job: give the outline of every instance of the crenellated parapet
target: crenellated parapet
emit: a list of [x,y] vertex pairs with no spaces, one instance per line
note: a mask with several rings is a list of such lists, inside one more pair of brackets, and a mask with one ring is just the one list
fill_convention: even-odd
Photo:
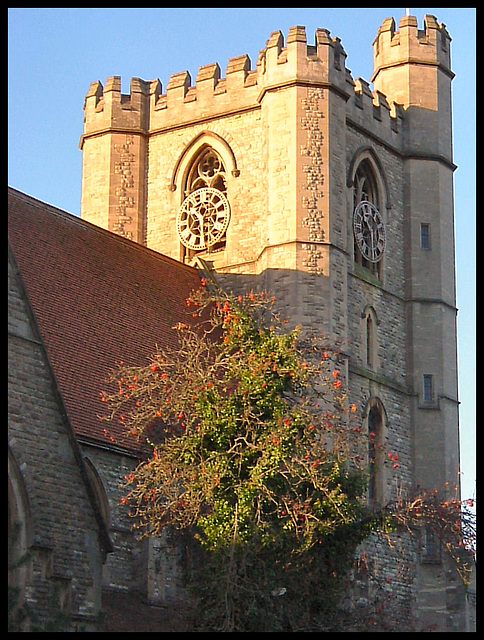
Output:
[[[99,81],[92,84],[85,100],[84,137],[108,131],[130,131],[142,134],[149,134],[168,128],[259,107],[267,92],[296,84],[300,85],[326,87],[340,95],[348,104],[349,112],[361,125],[396,132],[402,115],[394,103],[389,103],[382,91],[371,92],[368,82],[358,78],[355,82],[346,66],[346,53],[339,38],[333,37],[327,29],[321,28],[316,30],[313,44],[308,44],[305,26],[294,26],[289,31],[286,44],[281,30],[273,32],[260,52],[254,70],[248,54],[229,59],[224,78],[218,64],[214,63],[200,67],[194,83],[189,72],[185,71],[171,75],[165,91],[159,78],[150,82],[132,77],[129,95],[121,93],[121,78],[115,75],[107,80],[105,87]],[[381,63],[389,59],[384,52],[386,39],[390,38],[391,48],[403,40],[390,18],[381,28],[375,44]],[[444,47],[447,32],[443,26],[439,26],[427,15],[425,37],[418,31],[415,35],[416,42],[439,43],[440,48]]]
[[399,103],[389,100],[383,92],[371,89],[369,82],[361,78],[354,80],[349,75],[348,84],[352,86],[353,91],[347,105],[347,117],[351,123],[372,134],[387,144],[398,147],[401,143],[399,136],[402,130],[402,123],[404,116],[403,108]]
[[265,49],[260,52],[258,63],[258,83],[262,90],[266,90],[283,83],[296,79],[302,83],[322,85],[331,85],[345,92],[345,64],[346,54],[339,38],[331,38],[329,30],[323,29],[316,29],[314,45],[308,45],[305,27],[296,25],[289,30],[286,47],[284,47],[284,38],[280,31],[274,32],[268,41]]
[[92,83],[85,99],[84,110],[84,136],[94,133],[110,130],[137,132],[147,132],[149,124],[149,105],[150,83],[138,78],[131,78],[130,95],[121,94],[121,76],[109,77],[104,88],[100,81]]
[[444,24],[439,24],[434,15],[426,15],[424,19],[424,30],[419,30],[416,16],[406,16],[401,19],[397,31],[394,19],[390,17],[384,21],[373,44],[374,52],[374,73],[372,80],[376,86],[379,81],[379,77],[383,71],[404,64],[437,66],[450,77],[454,75],[451,70],[450,47],[451,38]]
[[267,91],[292,84],[321,85],[332,86],[341,92],[346,91],[345,72],[346,54],[338,38],[331,38],[328,30],[320,29],[316,31],[314,44],[308,46],[305,27],[295,26],[290,29],[285,47],[283,33],[279,31],[272,33],[264,49],[260,51],[255,70],[251,66],[251,60],[247,54],[229,60],[225,77],[221,77],[220,66],[216,63],[200,68],[193,87],[190,74],[186,71],[171,76],[164,94],[158,79],[151,83],[150,120],[150,131],[168,127],[173,123],[181,123],[199,120],[209,115],[213,117],[259,106]]
[[347,89],[345,62],[346,55],[339,38],[332,38],[327,29],[316,29],[314,44],[308,44],[305,27],[295,26],[289,30],[286,46],[282,32],[274,32],[259,55],[255,69],[251,69],[251,60],[247,54],[230,59],[223,78],[218,63],[200,67],[194,86],[188,70],[171,76],[164,92],[161,82],[157,79],[147,82],[137,78],[132,78],[130,95],[121,94],[121,80],[118,75],[108,79],[105,88],[99,81],[92,84],[85,100],[85,136],[108,129],[133,129],[146,133],[169,126],[173,122],[181,123],[238,110],[258,106],[267,91],[295,83],[332,87],[344,95]]
[[416,16],[406,16],[401,19],[397,30],[393,18],[386,19],[380,28],[373,45],[374,51],[374,73],[372,79],[375,91],[383,93],[389,101],[393,101],[401,105],[405,115],[405,133],[404,150],[407,155],[439,158],[451,167],[452,161],[452,138],[450,128],[450,86],[453,76],[450,60],[451,39],[444,24],[439,24],[434,16],[426,14],[422,30],[418,28],[418,22]]
[[395,27],[395,22],[393,18],[386,19],[380,29],[374,42],[375,68],[375,76],[381,68],[396,64],[400,64],[404,61],[417,62],[428,64],[439,64],[451,74],[450,47],[451,39],[443,23],[439,24],[434,15],[426,15],[424,19],[424,29],[419,31],[417,18],[413,16],[405,16],[400,20],[398,32]]

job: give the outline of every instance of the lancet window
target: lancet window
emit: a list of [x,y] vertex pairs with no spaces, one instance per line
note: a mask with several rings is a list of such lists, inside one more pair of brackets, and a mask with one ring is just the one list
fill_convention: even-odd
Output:
[[369,469],[368,498],[369,504],[372,508],[376,508],[382,505],[384,501],[384,488],[385,484],[384,475],[384,461],[383,454],[384,432],[384,414],[380,401],[374,400],[368,415],[368,457]]
[[226,233],[230,219],[230,208],[227,198],[226,171],[223,161],[217,152],[211,146],[204,146],[193,160],[186,175],[184,194],[184,199],[177,218],[177,228],[180,239],[185,250],[185,257],[191,258],[202,253],[213,253],[225,249],[226,243]]
[[362,351],[361,356],[363,361],[367,368],[374,370],[378,370],[378,347],[377,334],[379,322],[375,310],[370,306],[366,306],[361,316],[361,337]]
[[[384,242],[384,233],[383,222],[379,228],[377,220],[381,220],[380,212],[380,197],[377,180],[370,162],[366,159],[361,162],[356,171],[353,183],[353,210],[356,217],[361,210],[361,230],[360,243],[358,243],[358,235],[355,229],[354,248],[354,259],[356,263],[369,270],[372,274],[381,280],[382,270],[382,263],[381,258],[385,244],[381,245],[382,237]],[[369,254],[374,252],[374,256]]]

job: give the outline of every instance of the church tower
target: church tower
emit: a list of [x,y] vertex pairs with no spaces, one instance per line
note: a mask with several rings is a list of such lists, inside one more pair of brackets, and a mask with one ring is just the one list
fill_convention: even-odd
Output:
[[[351,399],[359,406],[361,425],[371,436],[367,455],[370,472],[368,499],[375,507],[396,498],[399,490],[455,486],[459,467],[453,196],[450,42],[446,27],[427,15],[421,31],[415,17],[403,17],[397,30],[393,19],[386,19],[375,38],[373,88],[362,78],[352,79],[342,43],[327,30],[318,28],[310,44],[304,26],[291,27],[286,43],[280,30],[272,33],[253,70],[248,55],[230,59],[224,78],[217,62],[200,68],[194,86],[187,71],[170,76],[165,93],[159,80],[132,79],[130,95],[122,95],[119,77],[93,83],[85,101],[85,127],[81,142],[84,161],[81,217],[171,257],[206,269],[225,285],[236,290],[265,290],[276,296],[281,312],[292,321],[341,341],[348,356],[345,375]],[[392,576],[392,589],[403,601],[395,627],[408,630],[407,621],[416,616],[415,629],[423,630],[436,621],[439,631],[460,629],[463,621],[451,606],[458,586],[443,575],[442,557],[423,533],[418,550],[407,540],[408,575],[394,575],[395,556],[379,553],[380,572]],[[399,455],[397,468],[382,455],[383,446]]]
[[424,31],[418,30],[417,18],[410,16],[403,18],[397,33],[393,19],[385,20],[374,43],[375,72],[372,78],[375,88],[403,106],[405,114],[403,143],[405,262],[405,294],[407,314],[407,384],[413,399],[413,413],[415,461],[415,483],[426,488],[448,482],[455,484],[455,474],[459,464],[456,325],[455,266],[453,186],[451,90],[450,39],[444,25],[438,25],[435,17],[426,15]]

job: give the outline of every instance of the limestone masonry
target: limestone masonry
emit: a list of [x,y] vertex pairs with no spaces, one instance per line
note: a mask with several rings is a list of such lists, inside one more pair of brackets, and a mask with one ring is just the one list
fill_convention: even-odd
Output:
[[[415,16],[401,18],[398,30],[392,17],[384,21],[374,41],[373,91],[368,81],[352,77],[340,39],[319,28],[310,44],[303,26],[290,28],[286,43],[280,30],[271,35],[252,70],[248,55],[230,59],[224,78],[217,63],[200,68],[194,86],[188,71],[171,76],[164,92],[160,82],[132,78],[130,95],[121,95],[119,76],[93,83],[86,97],[84,133],[81,140],[84,161],[82,217],[178,260],[209,268],[224,285],[237,289],[260,288],[277,295],[282,312],[293,321],[344,341],[348,350],[347,379],[353,399],[363,408],[362,423],[378,433],[378,440],[399,453],[400,467],[395,475],[381,461],[370,499],[380,502],[393,499],[399,487],[455,486],[459,463],[453,198],[450,37],[444,25],[428,14],[420,30]],[[421,629],[434,623],[436,609],[442,613],[437,622],[438,630],[460,628],[459,616],[448,607],[451,588],[441,577],[441,566],[433,564],[416,551],[412,577],[403,589]],[[208,202],[210,180],[218,175],[225,213]],[[209,224],[224,225],[230,219],[221,243],[204,245]],[[359,203],[367,202],[362,226],[373,214],[372,228],[360,229],[354,225]]]
[[[276,296],[281,313],[293,323],[340,340],[346,355],[345,379],[352,402],[357,404],[363,428],[375,436],[366,453],[370,471],[368,504],[378,506],[396,498],[400,491],[458,486],[459,454],[453,181],[450,36],[445,26],[427,14],[421,30],[414,16],[385,20],[373,41],[374,73],[370,80],[352,77],[340,39],[321,27],[309,42],[304,26],[291,27],[286,39],[279,30],[271,34],[254,67],[247,55],[230,59],[224,76],[217,62],[200,68],[194,83],[187,71],[171,75],[165,89],[159,80],[131,79],[130,95],[122,94],[119,76],[91,84],[84,104],[82,219],[161,254],[185,269],[195,267],[233,291],[265,290]],[[360,550],[350,610],[374,605],[376,587],[363,568],[378,576],[393,604],[386,612],[386,623],[394,631],[462,631],[468,628],[465,590],[427,531],[418,536],[401,536],[393,550],[367,542]],[[128,594],[135,588],[149,603],[162,604],[182,599],[181,552],[167,540],[153,540],[138,548],[119,507],[121,478],[135,464],[133,457],[86,437],[80,441],[113,510],[109,526],[114,547],[103,569],[103,587]],[[382,447],[399,454],[397,467],[382,455]],[[404,557],[406,571],[397,571]],[[133,288],[133,302],[140,291]]]

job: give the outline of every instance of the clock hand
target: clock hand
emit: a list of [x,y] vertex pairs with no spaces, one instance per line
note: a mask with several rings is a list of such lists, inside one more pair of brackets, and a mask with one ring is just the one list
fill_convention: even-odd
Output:
[[373,248],[374,246],[374,241],[375,233],[374,224],[374,219],[373,217],[369,211],[365,211],[363,214],[364,220],[367,226],[371,239],[371,244]]
[[204,228],[204,219],[203,215],[196,211],[196,215],[199,221],[200,231],[201,242],[201,246],[205,247]]
[[373,229],[370,227],[371,244],[371,248],[374,249],[375,247],[375,238]]
[[195,215],[199,221],[199,222],[202,229],[204,224],[204,219],[202,214],[201,214],[197,211],[195,211]]
[[202,242],[202,246],[204,246],[204,232],[203,234],[204,226],[204,220],[202,215],[198,211],[195,207],[191,207],[189,211],[190,217],[191,215],[192,220],[197,220],[199,225],[201,242]]
[[189,212],[192,219],[197,219],[200,227],[203,227],[203,217],[194,207],[192,208],[191,208]]

